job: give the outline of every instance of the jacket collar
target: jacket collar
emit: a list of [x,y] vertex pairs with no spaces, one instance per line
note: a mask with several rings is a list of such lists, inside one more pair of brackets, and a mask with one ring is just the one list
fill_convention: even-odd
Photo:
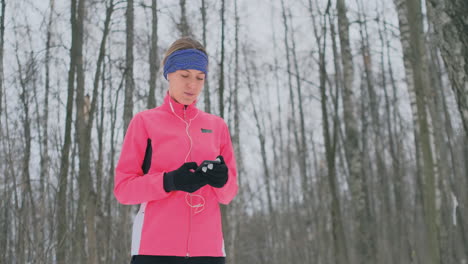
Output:
[[[171,113],[173,112],[178,116],[181,118],[186,120],[194,118],[198,113],[199,109],[196,106],[197,98],[192,104],[188,105],[184,105],[177,102],[169,95],[169,91],[167,91],[162,106],[163,109]],[[171,107],[172,104],[172,109]]]

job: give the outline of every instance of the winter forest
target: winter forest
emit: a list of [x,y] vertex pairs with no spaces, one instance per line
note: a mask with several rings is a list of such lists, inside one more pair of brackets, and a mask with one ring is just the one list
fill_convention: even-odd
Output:
[[239,193],[232,203],[222,207],[227,263],[400,264],[468,264],[468,2],[464,0],[190,0],[0,0],[0,263],[129,263],[132,220],[139,206],[120,205],[113,195],[114,171],[126,129],[134,113],[159,106],[168,88],[161,71],[161,60],[170,43],[182,36],[192,36],[205,45],[210,59],[209,74],[197,104],[200,109],[223,117],[229,127],[237,158]]

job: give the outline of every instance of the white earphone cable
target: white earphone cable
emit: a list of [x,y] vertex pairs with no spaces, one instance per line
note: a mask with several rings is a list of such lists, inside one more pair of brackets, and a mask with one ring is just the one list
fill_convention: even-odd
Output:
[[[185,200],[188,206],[189,206],[193,208],[198,208],[195,210],[195,214],[202,212],[204,209],[205,202],[205,198],[201,195],[188,193],[185,196]],[[189,139],[190,143],[190,147],[184,162],[187,162],[188,158],[191,153],[193,145],[193,142],[191,137],[189,133],[189,128],[191,124],[192,120],[193,120],[198,116],[199,112],[198,108],[195,116],[187,122],[187,121],[175,113],[171,100],[170,98],[169,101],[170,107],[174,115],[177,116],[180,120],[186,124],[186,133]],[[201,199],[201,203],[193,205],[192,202],[192,198],[194,197],[198,197]],[[189,202],[188,197],[190,197],[190,201]]]

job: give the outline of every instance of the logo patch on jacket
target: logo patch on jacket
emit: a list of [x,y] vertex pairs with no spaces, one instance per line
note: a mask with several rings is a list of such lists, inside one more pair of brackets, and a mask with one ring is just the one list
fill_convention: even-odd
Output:
[[212,133],[213,132],[212,129],[207,129],[201,128],[201,132],[204,133]]

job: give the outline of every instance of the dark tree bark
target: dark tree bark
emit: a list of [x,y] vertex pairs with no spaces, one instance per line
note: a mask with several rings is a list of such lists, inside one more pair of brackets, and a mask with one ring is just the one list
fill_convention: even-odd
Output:
[[[290,48],[288,39],[289,37],[289,27],[287,19],[287,12],[286,7],[283,0],[281,0],[282,12],[282,18],[284,29],[284,41],[286,52],[286,60],[288,79],[288,83],[289,97],[291,108],[292,117],[288,120],[290,124],[288,125],[294,128],[293,131],[294,141],[297,148],[299,145],[298,133],[296,129],[295,130],[296,124],[296,110],[294,94],[293,90],[292,77],[290,53]],[[288,154],[287,161],[288,175],[292,175],[292,162],[293,156]],[[289,144],[288,144],[288,149],[287,153],[291,153]]]
[[220,67],[218,89],[219,87],[219,113],[222,118],[224,117],[224,68],[225,46],[225,0],[221,0],[221,4],[221,52],[220,57],[221,55],[219,66]]
[[[237,4],[237,0],[233,3],[235,4],[235,49],[235,54],[234,63],[235,65],[234,76],[234,128],[233,143],[236,155],[237,166],[238,170],[238,182],[241,186],[241,177],[239,177],[243,168],[243,167],[240,138],[240,117],[239,94],[239,27],[240,27],[239,23],[240,17],[239,19]],[[208,94],[208,92],[205,93]]]
[[[300,138],[298,134],[298,140],[299,144],[297,144],[298,160],[301,178],[301,182],[303,187],[303,194],[307,201],[308,197],[309,188],[307,170],[307,161],[308,159],[307,144],[305,126],[305,122],[303,105],[304,103],[302,89],[300,73],[300,70],[296,53],[296,44],[294,31],[292,30],[291,34],[292,54],[293,63],[296,74],[295,73],[296,81],[297,97],[299,98],[298,103],[299,111],[300,133]],[[292,16],[289,12],[289,18],[292,28],[294,28],[292,21]]]
[[[207,9],[206,2],[205,0],[201,0],[201,6],[200,10],[202,15],[202,37],[203,45],[206,49],[207,45],[207,41],[206,39],[207,29],[206,30],[207,23],[207,18],[206,13],[207,15]],[[205,112],[210,113],[211,113],[211,105],[210,92],[210,88],[208,79],[205,80],[204,92],[204,96]]]
[[[326,53],[327,26],[326,23],[329,12],[331,2],[329,0],[323,16],[323,21],[324,25],[322,25],[321,36],[319,36],[317,30],[314,30],[316,39],[319,44],[319,57],[320,79],[321,106],[322,112],[323,132],[325,147],[325,152],[327,167],[327,177],[331,195],[331,222],[333,250],[335,257],[335,263],[345,264],[348,260],[348,256],[342,215],[341,212],[341,203],[339,193],[339,187],[337,183],[336,164],[336,152],[338,129],[337,122],[338,115],[337,111],[338,103],[338,92],[335,92],[336,96],[333,104],[334,110],[332,123],[330,121],[327,103],[328,97],[326,90],[326,81],[328,78],[326,68]],[[310,10],[313,7],[309,1]],[[330,123],[334,126],[330,127]]]
[[2,107],[3,97],[4,76],[4,71],[3,66],[4,68],[3,62],[4,44],[5,24],[5,18],[6,0],[1,0],[0,6],[1,4],[0,25],[0,128],[1,126]]
[[[134,108],[133,100],[134,88],[135,88],[133,68],[134,62],[133,48],[134,46],[134,0],[127,0],[126,21],[126,65],[124,74],[125,78],[124,107],[123,119],[124,123],[123,130],[123,137],[127,130],[129,124],[133,115],[133,106]],[[120,206],[120,211],[121,216],[119,226],[130,226],[130,219],[129,215],[130,213],[131,207],[127,206]],[[122,249],[119,249],[119,253],[121,256],[125,256],[123,247]],[[127,236],[125,236],[125,240],[129,240]]]
[[[384,222],[390,217],[387,215],[391,210],[389,199],[389,183],[385,181],[388,179],[387,172],[384,161],[385,150],[381,141],[383,137],[382,133],[379,106],[379,100],[375,86],[375,81],[373,67],[373,63],[368,33],[367,24],[362,16],[362,12],[359,13],[360,26],[361,50],[362,62],[364,66],[364,74],[369,106],[369,114],[371,118],[371,129],[369,149],[362,149],[365,153],[373,151],[375,159],[370,162],[376,163],[376,172],[373,171],[373,166],[369,166],[369,175],[376,174],[377,186],[372,186],[372,180],[368,178],[370,184],[365,184],[366,180],[364,179],[361,191],[362,198],[364,203],[359,210],[359,221],[366,221],[360,224],[360,242],[359,251],[360,261],[368,261],[368,263],[373,263],[378,262],[377,258],[378,244],[385,242],[385,238],[379,241],[377,237],[386,237],[386,227],[389,225],[383,224],[383,227],[378,226],[378,223]],[[372,200],[376,200],[383,201],[384,210],[377,212],[372,205]],[[374,188],[379,189],[374,193],[374,198],[368,188]],[[366,173],[362,173],[362,178],[366,177]],[[361,2],[360,8],[362,11],[363,5]]]
[[[109,5],[106,10],[106,17],[104,23],[104,29],[100,45],[96,66],[96,71],[94,77],[92,98],[91,102],[88,94],[83,102],[77,102],[77,124],[84,128],[75,130],[81,133],[77,139],[79,143],[80,172],[79,170],[80,196],[79,204],[81,203],[84,207],[82,212],[85,217],[86,232],[87,250],[89,257],[87,260],[88,263],[98,263],[98,239],[96,235],[96,222],[95,217],[100,209],[100,205],[94,186],[90,168],[91,161],[90,157],[91,153],[91,145],[87,143],[92,141],[91,135],[96,109],[98,97],[98,93],[102,67],[106,52],[106,43],[107,37],[110,31],[110,25],[111,19],[114,9],[114,0],[110,0]],[[84,83],[77,82],[77,99],[84,94]],[[96,182],[101,183],[102,174],[96,174]],[[78,67],[78,73],[82,70]],[[97,187],[100,189],[100,183]]]
[[71,130],[73,106],[76,65],[77,56],[76,56],[78,44],[77,44],[79,36],[77,27],[76,10],[76,0],[72,0],[71,5],[71,12],[72,42],[70,52],[70,64],[68,74],[68,84],[65,127],[63,146],[61,150],[60,171],[58,183],[57,204],[57,211],[61,213],[56,214],[57,229],[56,242],[57,246],[56,251],[56,260],[58,264],[63,264],[67,263],[66,258],[66,253],[69,237],[67,229],[67,195],[66,195],[68,184],[69,155],[71,144]]
[[[45,215],[48,209],[47,205],[49,202],[47,197],[46,186],[50,169],[49,144],[49,133],[48,129],[49,115],[49,105],[50,83],[50,66],[51,56],[52,34],[52,28],[55,9],[55,0],[50,0],[49,5],[49,14],[46,37],[45,69],[45,91],[42,112],[42,116],[38,121],[38,126],[43,133],[39,133],[40,149],[40,204],[40,211],[43,215],[40,220],[41,232],[40,230],[38,241],[45,241],[45,234],[52,231],[47,231],[47,219]],[[41,252],[44,252],[47,245],[44,243],[40,243]],[[37,109],[37,115],[41,112]]]
[[348,168],[349,168],[351,189],[356,220],[356,229],[357,243],[355,243],[357,252],[357,258],[359,263],[365,263],[374,261],[370,257],[372,250],[369,234],[370,234],[368,210],[368,195],[365,188],[362,170],[363,166],[360,156],[360,145],[358,124],[354,108],[353,88],[354,70],[349,37],[349,21],[347,17],[347,9],[344,0],[338,0],[337,3],[339,32],[341,53],[341,58],[343,69],[343,112],[345,127],[346,138],[345,143],[345,150],[347,154]]
[[152,4],[151,8],[152,12],[152,23],[151,44],[149,58],[150,69],[149,92],[147,106],[148,109],[154,108],[156,105],[156,100],[155,95],[157,75],[159,69],[158,46],[157,48],[158,36],[158,32],[157,34],[158,26],[157,1],[157,0],[152,0]]
[[124,124],[123,131],[126,132],[129,123],[133,115],[133,106],[134,80],[133,68],[134,60],[133,50],[134,44],[134,0],[127,0],[126,19],[126,56],[125,79],[125,88],[124,111],[123,116]]
[[429,254],[426,259],[432,263],[440,263],[439,241],[437,237],[438,231],[436,222],[437,216],[437,212],[435,202],[435,183],[434,160],[431,146],[429,126],[426,107],[427,103],[427,88],[429,84],[427,64],[427,53],[424,44],[424,37],[421,8],[421,4],[420,0],[395,0],[399,16],[402,46],[404,50],[405,67],[409,90],[414,89],[415,99],[415,109],[417,117],[415,124],[417,127],[416,138],[419,143],[421,153],[422,171],[423,179],[420,181],[423,197],[424,219],[426,227],[427,242]]
[[77,32],[76,56],[76,95],[75,102],[76,106],[75,129],[75,136],[78,149],[79,166],[78,175],[78,188],[79,196],[78,201],[76,225],[74,235],[78,252],[78,261],[83,262],[96,263],[94,259],[90,259],[96,254],[94,253],[95,247],[91,249],[91,244],[96,241],[89,241],[87,235],[91,235],[94,230],[85,230],[85,227],[88,214],[92,209],[88,207],[88,201],[92,192],[91,183],[91,179],[89,163],[89,156],[90,146],[87,138],[88,116],[90,109],[90,96],[84,93],[85,87],[85,78],[83,49],[84,43],[84,25],[86,5],[86,0],[79,0],[77,8],[77,24],[76,28]]
[[435,13],[429,18],[434,25],[438,38],[438,44],[447,69],[452,88],[456,96],[458,108],[461,115],[466,135],[468,136],[468,21],[465,16],[468,12],[468,2],[464,0],[444,0],[442,1],[430,0],[425,2],[429,12]]
[[37,234],[34,229],[35,225],[31,228],[31,224],[36,222],[36,213],[31,184],[30,171],[29,165],[31,160],[31,144],[32,140],[31,131],[31,122],[29,106],[29,101],[31,100],[30,87],[36,85],[31,82],[35,82],[36,76],[36,68],[33,51],[31,51],[27,62],[23,65],[20,60],[19,55],[18,41],[15,46],[15,52],[18,69],[18,76],[21,89],[19,96],[23,112],[21,115],[21,119],[23,142],[24,144],[21,155],[21,178],[20,187],[22,199],[19,208],[19,219],[18,234],[16,244],[16,253],[18,257],[18,263],[24,263],[29,261],[26,252],[31,251],[31,246],[27,241],[31,239]]
[[[2,122],[3,110],[3,100],[4,72],[4,44],[5,22],[5,16],[6,2],[5,0],[1,0],[0,4],[1,8],[0,19],[0,136],[3,142],[4,135]],[[3,193],[3,203],[1,203],[3,209],[1,213],[3,218],[2,231],[6,239],[2,239],[0,242],[0,260],[7,261],[7,248],[9,235],[8,233],[8,229],[9,213],[7,204],[9,195],[6,187]],[[8,177],[7,173],[5,173],[5,178],[4,186],[8,186]],[[6,165],[5,168],[0,167],[0,169],[4,169],[4,173],[6,170]]]
[[186,0],[179,0],[179,3],[181,11],[181,15],[180,22],[177,26],[182,37],[183,36],[192,36],[192,31],[189,25],[186,12]]

